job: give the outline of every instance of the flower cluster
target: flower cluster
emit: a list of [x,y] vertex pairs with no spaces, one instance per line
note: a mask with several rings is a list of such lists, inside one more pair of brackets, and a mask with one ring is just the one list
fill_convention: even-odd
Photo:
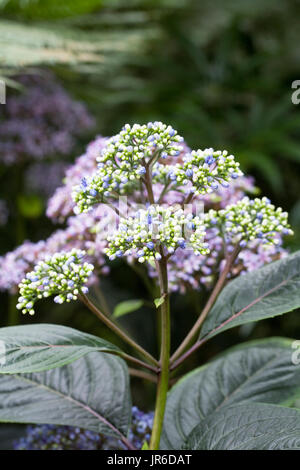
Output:
[[141,449],[145,441],[149,443],[151,435],[153,425],[154,413],[152,412],[145,413],[136,407],[136,406],[132,406],[132,418],[131,427],[129,431],[129,439],[132,443],[137,449]]
[[11,165],[27,159],[41,160],[47,157],[57,157],[57,155],[68,155],[74,148],[77,138],[93,126],[94,122],[83,104],[73,100],[55,80],[53,76],[48,72],[43,71],[38,74],[23,75],[16,78],[24,87],[25,91],[11,96],[6,105],[0,108],[0,117],[4,116],[0,126],[0,138],[1,142],[0,161],[7,165]]
[[80,185],[75,187],[72,196],[77,205],[78,212],[83,212],[88,211],[95,203],[103,201],[106,197],[124,194],[133,188],[136,184],[146,173],[148,164],[153,163],[160,158],[165,159],[170,156],[175,157],[181,154],[182,146],[178,144],[183,141],[182,137],[172,127],[159,122],[149,123],[145,125],[134,124],[133,126],[126,124],[120,133],[110,139],[98,159],[98,169],[96,173],[89,178],[83,178]]
[[[111,224],[110,219],[113,214],[108,205],[104,204],[97,205],[90,213],[73,215],[74,203],[71,197],[72,188],[83,179],[90,180],[97,169],[97,161],[107,149],[109,139],[99,136],[89,144],[85,153],[76,160],[74,165],[68,168],[65,177],[65,186],[58,188],[48,203],[47,214],[53,220],[62,222],[66,220],[66,227],[55,231],[47,240],[36,243],[25,242],[13,251],[0,257],[0,289],[14,292],[26,273],[32,270],[36,263],[60,251],[69,251],[74,248],[87,251],[87,260],[95,266],[94,275],[89,277],[89,286],[96,280],[96,275],[109,273],[109,268],[105,254],[108,247],[107,235],[112,235],[115,223]],[[204,286],[210,289],[214,284],[222,268],[222,261],[228,252],[232,249],[235,239],[229,231],[229,226],[224,236],[224,230],[219,218],[221,209],[227,210],[229,206],[238,203],[247,194],[254,195],[258,193],[251,178],[242,176],[237,179],[233,178],[229,187],[220,184],[216,190],[207,194],[194,195],[191,205],[194,212],[198,205],[203,203],[206,213],[211,209],[217,210],[218,217],[213,216],[211,211],[208,216],[214,223],[216,217],[220,222],[216,224],[208,221],[204,242],[209,245],[209,254],[196,255],[193,250],[182,249],[178,244],[169,247],[171,251],[176,248],[168,262],[169,282],[172,290],[184,293],[188,288],[198,289]],[[262,238],[249,241],[238,256],[230,276],[234,276],[254,269],[285,255],[286,251],[282,246],[282,237],[287,231],[276,232],[276,245],[261,244]],[[170,156],[163,158],[153,166],[153,188],[154,200],[159,201],[165,207],[173,207],[177,204],[182,205],[186,199],[186,194],[182,189],[186,190],[192,186],[191,180],[187,185],[171,185],[165,190],[170,179],[162,180],[155,173],[156,167],[162,167],[166,179],[175,156]],[[147,192],[144,186],[140,189],[139,184],[129,195],[128,200],[130,204],[129,215],[135,217],[138,205],[147,202]],[[126,261],[130,263],[139,258],[145,259],[144,252],[150,256],[153,240],[147,240],[149,246],[144,243],[139,243],[139,248],[127,247]],[[193,152],[182,142],[183,149],[176,159],[177,164],[183,168],[187,158]],[[147,262],[147,270],[152,277],[157,275],[151,264]],[[122,250],[119,246],[115,253],[108,254],[116,257],[123,256]],[[187,241],[185,236],[180,242],[184,248]],[[154,256],[160,257],[160,251],[155,250]]]
[[229,187],[225,187],[221,186],[215,191],[204,195],[202,195],[194,199],[196,200],[198,199],[202,201],[207,212],[210,208],[217,209],[217,210],[222,209],[231,204],[234,204],[243,198],[246,194],[254,197],[260,193],[259,189],[255,186],[254,182],[254,178],[250,176],[242,176],[237,179],[232,181]]
[[97,158],[106,145],[108,140],[109,139],[99,136],[87,146],[86,152],[76,159],[75,163],[66,170],[64,181],[64,186],[58,187],[53,196],[49,199],[46,213],[48,217],[55,221],[63,222],[66,217],[73,214],[75,204],[71,197],[72,193],[73,187],[80,184],[82,178],[89,178],[97,169]]
[[[69,251],[74,249],[87,251],[86,259],[93,264],[97,275],[108,274],[109,270],[106,257],[104,253],[104,248],[107,247],[107,228],[114,226],[115,213],[110,208],[105,205],[100,205],[91,213],[74,216],[68,218],[66,228],[56,230],[47,240],[34,243],[26,241],[14,250],[0,257],[0,290],[8,290],[12,293],[16,292],[18,285],[28,272],[32,270],[37,262],[44,260],[46,256],[51,256],[60,251]],[[89,279],[89,285],[97,281],[95,273]]]
[[[207,289],[209,290],[213,288],[224,266],[225,258],[226,254],[231,253],[234,248],[234,246],[228,242],[225,244],[220,231],[207,229],[205,240],[208,243],[210,252],[208,255],[195,256],[192,251],[178,249],[169,260],[168,265],[168,278],[170,290],[174,292],[178,291],[183,294],[191,289],[198,290]],[[280,259],[287,255],[287,250],[281,246],[281,237],[279,236],[277,245],[267,245],[261,244],[260,240],[256,240],[249,243],[238,255],[228,276],[229,279],[257,269],[275,260]],[[149,273],[152,278],[157,276],[156,270],[149,266]]]
[[[210,290],[216,282],[223,267],[223,260],[234,248],[228,237],[224,240],[222,225],[208,224],[212,227],[206,229],[205,241],[209,246],[209,254],[197,256],[190,250],[177,249],[168,262],[168,278],[170,290],[184,294],[190,289],[199,290],[204,288]],[[259,268],[271,262],[287,255],[287,250],[282,247],[282,235],[277,233],[276,244],[261,244],[261,240],[257,239],[249,243],[239,254],[227,278],[232,278]],[[234,205],[248,194],[255,195],[259,191],[254,185],[254,178],[242,176],[232,182],[228,188],[220,186],[215,192],[194,197],[192,206],[202,202],[207,212],[211,209],[218,211],[230,205]],[[171,205],[184,202],[184,194],[174,190],[164,194],[163,203]],[[149,275],[153,278],[157,277],[157,272],[152,266],[148,265]],[[155,184],[154,189],[155,196],[160,195],[163,186]]]
[[33,271],[27,274],[25,279],[19,284],[20,294],[17,306],[24,313],[34,314],[34,305],[37,300],[55,295],[54,301],[60,304],[66,301],[76,300],[80,293],[84,294],[88,292],[88,288],[84,284],[86,283],[94,268],[92,265],[82,260],[86,252],[74,249],[70,252],[64,252],[58,253],[50,257],[46,257],[45,260],[38,263]]
[[[14,442],[14,450],[125,450],[121,441],[116,438],[105,436],[92,431],[82,429],[77,427],[50,425],[31,425],[27,427],[25,436]],[[153,412],[145,413],[134,406],[132,409],[132,424],[129,433],[129,440],[137,449],[141,449],[144,442],[149,440],[153,423]]]
[[217,212],[213,210],[209,211],[206,217],[206,222],[212,226],[217,225],[221,225],[226,238],[226,242],[239,243],[242,248],[246,247],[248,243],[259,238],[264,243],[274,244],[278,243],[278,234],[283,235],[290,235],[293,233],[287,221],[288,216],[287,212],[283,212],[281,207],[276,209],[269,199],[265,197],[261,199],[257,198],[250,200],[249,197],[245,197],[236,203],[225,208]]
[[140,209],[134,217],[121,218],[118,230],[112,236],[108,237],[109,246],[105,251],[111,260],[117,257],[128,256],[134,256],[142,263],[148,260],[160,260],[162,249],[167,252],[163,254],[173,254],[177,248],[191,248],[195,254],[208,254],[208,245],[204,242],[205,228],[201,217],[195,216],[191,213],[187,213],[181,208],[175,206],[168,208],[157,205],[151,205],[146,209]]
[[220,187],[228,187],[231,180],[237,178],[242,175],[238,162],[236,162],[233,155],[229,155],[226,150],[222,151],[209,148],[209,149],[193,151],[185,155],[182,162],[175,165],[164,165],[157,162],[154,166],[153,171],[154,181],[162,182],[166,185],[182,185],[186,187],[186,192],[198,195],[215,191]]
[[42,253],[45,253],[45,241],[40,241],[36,243],[26,241],[14,250],[0,257],[0,290],[9,290],[12,294],[16,293],[19,284],[27,272],[29,272],[37,262],[41,259]]

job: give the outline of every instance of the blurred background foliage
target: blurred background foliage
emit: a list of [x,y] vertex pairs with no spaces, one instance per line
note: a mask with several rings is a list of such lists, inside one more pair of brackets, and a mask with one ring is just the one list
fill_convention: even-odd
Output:
[[[193,148],[226,148],[237,156],[245,173],[253,175],[262,193],[290,212],[295,236],[290,242],[290,250],[300,249],[300,194],[299,190],[300,146],[300,107],[291,103],[292,82],[300,78],[299,0],[201,0],[135,0],[54,0],[0,0],[0,73],[11,87],[7,91],[8,97],[26,92],[26,87],[18,79],[19,73],[35,74],[49,68],[70,96],[84,103],[95,120],[95,126],[77,139],[73,149],[68,155],[57,155],[55,160],[68,163],[83,152],[86,144],[96,135],[113,135],[126,122],[146,122],[150,120],[161,120],[174,126]],[[49,235],[55,229],[44,214],[46,195],[32,185],[25,184],[30,155],[26,163],[0,166],[0,198],[7,202],[8,212],[7,224],[1,228],[1,255],[26,239],[36,241]],[[300,337],[300,328],[297,312],[289,315],[220,335],[206,346],[201,354],[191,359],[189,367],[194,366],[237,341],[273,335]],[[122,300],[148,297],[140,280],[121,263],[104,282],[111,310]],[[102,334],[102,327],[79,306],[69,305],[65,309],[45,303],[35,321],[64,323],[86,331]],[[173,295],[174,315],[173,319],[174,343],[178,343],[184,330],[192,323],[202,301],[197,294],[183,297]],[[145,305],[142,310],[121,318],[144,345],[155,351],[154,319],[149,308]],[[1,325],[16,323],[20,321],[15,315],[15,298],[1,294]],[[143,391],[133,380],[135,401],[143,408],[151,406],[152,388],[145,385]],[[0,130],[5,121],[5,107],[0,104]],[[181,313],[188,310],[192,312],[190,319]],[[28,323],[33,319],[23,318]]]

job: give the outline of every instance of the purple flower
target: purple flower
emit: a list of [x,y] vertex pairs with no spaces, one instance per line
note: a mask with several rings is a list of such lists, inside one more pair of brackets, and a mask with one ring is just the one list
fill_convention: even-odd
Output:
[[24,85],[25,92],[15,94],[11,96],[5,107],[1,107],[0,114],[2,118],[0,128],[0,138],[1,142],[0,159],[5,165],[11,165],[28,159],[41,160],[45,158],[60,155],[69,155],[73,149],[79,136],[92,127],[94,123],[83,104],[73,100],[55,80],[51,73],[43,71],[36,75],[31,74],[20,76],[16,79]]
[[[92,431],[70,426],[62,426],[48,424],[27,426],[24,437],[14,441],[14,449],[17,450],[126,450],[123,443],[116,438],[106,436]],[[129,433],[129,440],[137,449],[141,449],[146,439],[149,442],[153,424],[153,412],[145,413],[134,406],[132,408],[132,421]]]

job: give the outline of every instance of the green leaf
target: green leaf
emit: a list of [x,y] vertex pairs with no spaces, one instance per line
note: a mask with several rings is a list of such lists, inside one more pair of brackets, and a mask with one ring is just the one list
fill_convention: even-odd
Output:
[[161,445],[161,449],[179,449],[194,427],[204,418],[211,415],[224,406],[235,404],[245,401],[258,401],[268,403],[285,403],[300,395],[300,366],[293,365],[292,358],[293,351],[292,340],[280,338],[271,339],[246,343],[238,348],[233,348],[223,356],[206,365],[195,370],[181,379],[171,390],[168,395]]
[[145,441],[142,446],[142,449],[140,450],[149,450],[149,446],[147,442],[148,441]]
[[85,355],[94,351],[112,352],[115,353],[119,351],[117,347],[103,339],[76,330],[71,328],[59,325],[43,324],[6,327],[0,329],[0,373],[4,374],[26,373],[37,372],[63,366],[76,360]]
[[143,306],[144,302],[145,301],[137,299],[135,300],[129,300],[121,302],[115,307],[113,314],[114,317],[119,317],[137,310]]
[[156,308],[159,308],[163,303],[165,299],[165,295],[164,295],[159,298],[154,299],[154,303]]
[[273,262],[259,269],[246,274],[228,283],[219,296],[215,304],[209,313],[201,329],[200,338],[208,339],[230,328],[247,323],[277,316],[288,312],[300,307],[300,251],[297,252],[278,261]]
[[248,403],[235,406],[226,407],[214,414],[209,416],[195,427],[189,436],[184,446],[185,449],[196,450],[293,450],[300,449],[300,410],[275,405],[256,403]]
[[34,195],[29,195],[21,194],[18,198],[18,208],[21,214],[26,218],[36,218],[40,217],[43,212],[44,206],[43,208],[43,203],[42,199],[38,196]]
[[97,432],[119,437],[121,433],[126,435],[129,426],[131,414],[131,405],[127,367],[123,360],[114,356],[103,353],[92,353],[68,365],[40,373],[28,374],[0,375],[0,422],[40,423],[77,426]]

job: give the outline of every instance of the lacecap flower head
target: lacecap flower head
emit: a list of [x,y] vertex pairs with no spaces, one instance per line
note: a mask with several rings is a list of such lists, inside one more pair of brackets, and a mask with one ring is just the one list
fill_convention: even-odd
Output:
[[185,155],[182,162],[174,165],[164,165],[157,162],[153,168],[153,173],[154,181],[162,183],[168,186],[186,186],[186,192],[198,195],[206,194],[210,192],[215,191],[220,187],[228,187],[231,180],[243,175],[239,167],[239,163],[235,161],[234,156],[229,154],[226,150],[222,151],[209,148],[209,149],[193,151]]
[[134,217],[121,218],[118,230],[110,237],[108,237],[109,246],[105,251],[111,260],[117,257],[128,256],[132,256],[137,258],[139,262],[161,259],[161,253],[166,255],[174,253],[177,248],[188,248],[193,250],[197,254],[206,254],[209,252],[207,243],[204,242],[205,228],[202,217],[195,216],[191,213],[187,213],[181,208],[175,206],[167,208],[159,205],[151,205],[146,209],[142,209],[138,211]]
[[88,289],[85,285],[94,268],[93,265],[83,261],[84,251],[74,249],[69,252],[62,252],[46,257],[44,261],[40,261],[32,272],[28,273],[25,278],[19,285],[20,296],[18,300],[17,308],[24,313],[35,314],[34,305],[37,300],[55,295],[54,302],[58,303],[69,302],[77,299],[78,295],[87,293]]
[[235,204],[227,206],[226,208],[217,212],[213,210],[209,211],[205,219],[208,225],[222,227],[221,232],[225,234],[226,240],[234,243],[238,243],[242,247],[246,247],[248,243],[254,240],[260,240],[264,243],[269,244],[276,244],[282,235],[292,235],[293,233],[288,222],[288,216],[287,212],[283,212],[282,208],[275,208],[268,198],[264,197],[262,199],[256,198],[253,201],[246,196]]
[[84,178],[79,186],[75,186],[72,196],[77,205],[77,212],[86,212],[94,203],[103,202],[106,197],[115,197],[121,194],[125,194],[129,190],[135,187],[136,183],[145,175],[147,165],[152,164],[160,158],[164,159],[170,156],[177,157],[183,148],[180,144],[184,139],[172,127],[161,122],[150,122],[146,125],[135,124],[131,126],[127,123],[123,128],[120,133],[109,139],[107,144],[98,158],[98,170],[89,178]]

